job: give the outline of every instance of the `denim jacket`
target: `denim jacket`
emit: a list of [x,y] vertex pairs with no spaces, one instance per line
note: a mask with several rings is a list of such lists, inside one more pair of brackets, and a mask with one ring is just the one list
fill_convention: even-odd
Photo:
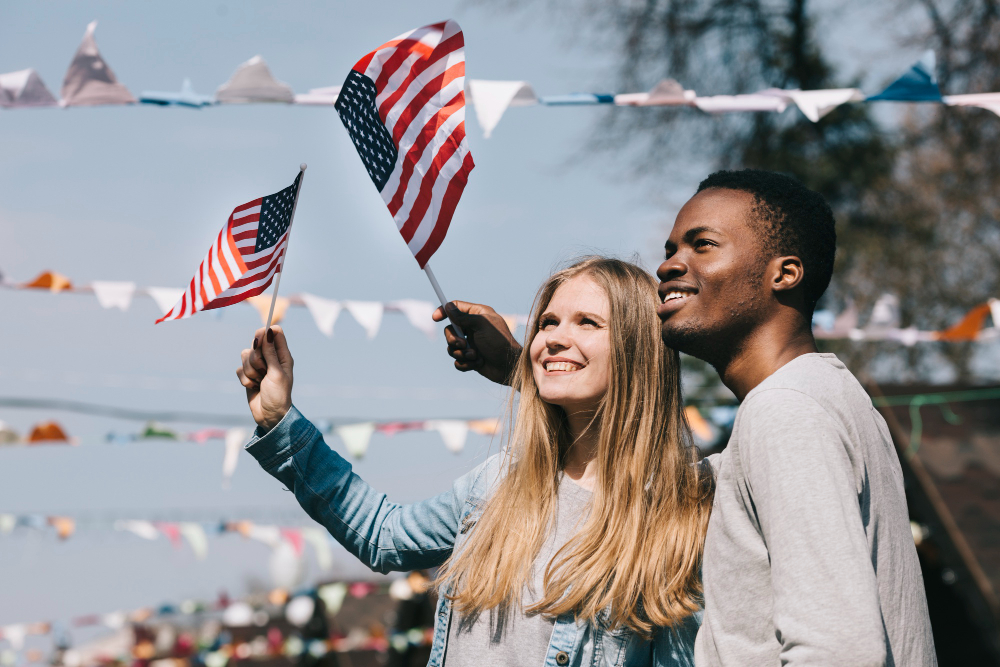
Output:
[[[477,521],[501,473],[500,455],[495,455],[453,483],[452,489],[431,499],[408,505],[393,504],[353,473],[351,464],[326,445],[319,431],[293,406],[279,424],[267,433],[257,432],[246,447],[266,471],[291,490],[304,510],[365,565],[380,573],[439,567],[466,538]],[[579,622],[571,615],[557,617],[543,667],[692,667],[694,642],[701,616],[700,612],[676,629],[663,628],[647,641],[624,627],[609,629],[598,624]],[[444,662],[452,610],[446,595],[441,595],[438,602],[429,667],[440,667]]]

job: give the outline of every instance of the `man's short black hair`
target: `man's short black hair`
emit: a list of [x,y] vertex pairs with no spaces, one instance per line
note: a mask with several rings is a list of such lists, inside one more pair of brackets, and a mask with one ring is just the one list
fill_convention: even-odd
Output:
[[795,178],[774,172],[754,169],[716,171],[699,184],[698,193],[710,188],[719,188],[745,192],[754,196],[756,204],[752,212],[752,224],[756,224],[765,258],[789,255],[797,256],[802,262],[804,270],[803,286],[806,306],[810,313],[829,285],[832,276],[836,247],[835,221],[830,207],[822,195],[808,188]]

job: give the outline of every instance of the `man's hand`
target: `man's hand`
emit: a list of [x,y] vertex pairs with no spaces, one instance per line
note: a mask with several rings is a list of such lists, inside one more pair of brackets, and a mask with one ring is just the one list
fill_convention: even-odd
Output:
[[467,342],[458,337],[452,325],[446,326],[445,335],[448,345],[448,353],[455,361],[455,368],[463,372],[474,370],[493,382],[509,385],[518,358],[521,352],[521,346],[514,338],[505,320],[489,306],[459,301],[446,303],[447,312],[440,307],[433,313],[433,319],[438,322],[448,319],[459,326],[467,337]]
[[293,379],[293,359],[288,348],[286,339],[280,326],[276,325],[265,331],[262,327],[255,334],[251,349],[244,349],[241,355],[243,364],[237,370],[237,375],[246,390],[248,403],[255,421],[263,429],[268,431],[280,422],[292,405],[291,394]]

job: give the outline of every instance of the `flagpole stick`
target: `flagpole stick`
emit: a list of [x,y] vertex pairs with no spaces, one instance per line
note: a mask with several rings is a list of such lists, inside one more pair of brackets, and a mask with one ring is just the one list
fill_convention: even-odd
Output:
[[[445,306],[448,302],[428,262],[424,265],[423,269],[429,280],[440,302],[442,308],[447,313]],[[459,325],[452,320],[452,325],[457,335],[464,341],[466,338]]]
[[282,270],[278,271],[275,281],[272,298],[265,328],[265,332],[270,329],[281,278],[289,244],[290,244],[290,235],[299,198],[299,194],[304,177],[304,173],[307,167],[305,162],[300,165],[300,175],[296,191],[295,199],[292,212],[290,217],[286,240],[286,246],[284,250],[285,258],[282,259]]

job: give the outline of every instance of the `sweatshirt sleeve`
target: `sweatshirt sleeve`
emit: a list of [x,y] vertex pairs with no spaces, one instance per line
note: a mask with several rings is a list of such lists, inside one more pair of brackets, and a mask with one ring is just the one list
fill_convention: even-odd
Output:
[[772,389],[752,397],[745,408],[746,436],[740,443],[740,457],[752,503],[770,558],[774,630],[781,647],[781,665],[883,665],[886,659],[886,643],[876,579],[866,535],[859,498],[867,479],[861,460],[857,472],[852,462],[855,454],[844,430],[816,400],[800,392],[786,389]]
[[293,406],[279,424],[266,433],[257,432],[246,447],[264,469],[289,489],[309,516],[321,524],[349,551],[371,569],[380,572],[426,568],[441,565],[450,554],[454,545],[463,504],[474,480],[483,465],[457,480],[452,489],[433,498],[415,504],[403,505],[390,502],[385,494],[377,492],[353,472],[351,464],[328,446],[317,429]]

